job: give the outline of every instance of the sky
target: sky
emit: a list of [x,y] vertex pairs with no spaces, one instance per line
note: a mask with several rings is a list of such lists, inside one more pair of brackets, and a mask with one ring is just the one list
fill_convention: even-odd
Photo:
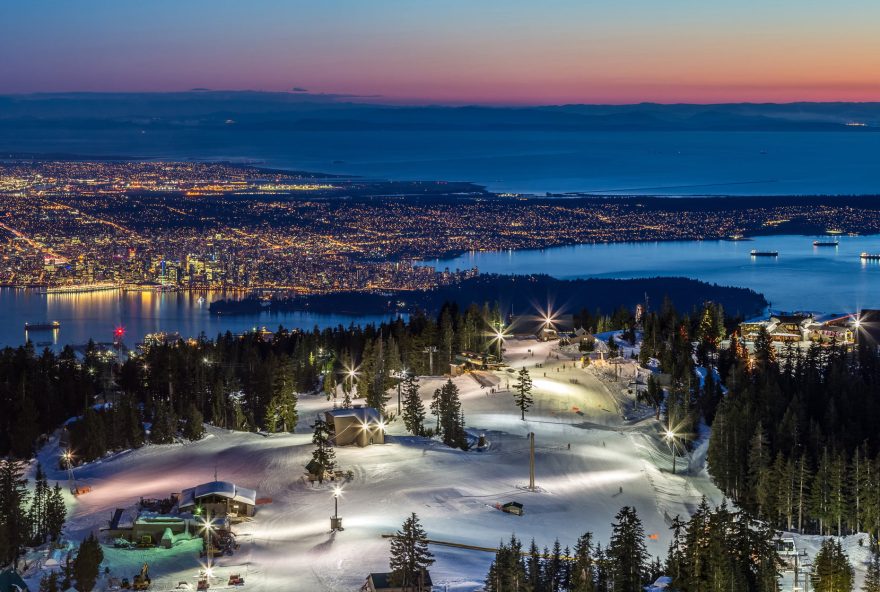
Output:
[[750,101],[880,101],[880,2],[873,0],[513,0],[0,0],[0,93],[92,91],[180,91],[195,88],[286,91],[298,86],[311,92],[351,94],[391,103],[489,104],[631,103],[644,101],[708,103]]

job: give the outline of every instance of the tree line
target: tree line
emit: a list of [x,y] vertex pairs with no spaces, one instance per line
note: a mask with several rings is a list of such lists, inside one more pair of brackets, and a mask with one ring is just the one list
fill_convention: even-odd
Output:
[[865,345],[854,350],[835,345],[823,347],[815,344],[806,350],[789,345],[778,355],[765,329],[756,337],[752,354],[737,338],[719,357],[718,370],[728,377],[725,383],[727,392],[719,406],[708,451],[709,470],[718,487],[735,502],[779,528],[828,535],[841,535],[864,531],[880,536],[880,431],[876,430],[880,416],[880,351]]

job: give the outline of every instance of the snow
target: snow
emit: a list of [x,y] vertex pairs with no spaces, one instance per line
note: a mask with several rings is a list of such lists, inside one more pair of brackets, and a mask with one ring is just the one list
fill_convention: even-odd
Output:
[[[700,467],[701,453],[690,476],[670,474],[671,458],[653,418],[625,422],[617,411],[623,386],[597,378],[595,371],[577,368],[563,351],[556,360],[555,344],[528,340],[510,340],[505,355],[512,368],[529,366],[533,379],[535,404],[523,422],[506,385],[515,383],[515,375],[499,371],[498,391],[492,394],[468,374],[452,379],[459,387],[468,430],[474,436],[485,434],[490,444],[483,452],[452,450],[435,441],[406,435],[400,419],[388,424],[386,445],[336,448],[339,469],[353,473],[344,485],[338,508],[345,531],[329,533],[334,483],[309,484],[301,478],[313,449],[309,424],[333,405],[322,396],[300,396],[297,433],[267,436],[208,428],[208,436],[200,442],[143,448],[118,454],[76,469],[77,482],[93,487],[92,492],[71,500],[67,535],[76,541],[106,525],[115,508],[129,508],[141,498],[162,498],[216,478],[255,490],[257,498],[271,498],[271,504],[258,506],[254,520],[235,526],[240,548],[234,556],[218,558],[214,587],[224,587],[230,573],[242,573],[248,590],[357,590],[370,571],[387,571],[389,542],[380,535],[394,533],[409,513],[416,511],[431,539],[491,548],[514,533],[527,544],[533,537],[539,546],[551,546],[557,535],[562,545],[573,546],[579,535],[591,530],[600,543],[607,544],[614,515],[624,505],[635,506],[644,524],[650,553],[665,557],[669,539],[668,521],[677,514],[687,515],[705,494],[713,504],[723,498]],[[199,569],[198,541],[177,541],[171,549],[127,550],[105,546],[106,562],[115,577],[131,577],[145,561],[149,564],[155,590],[173,589],[179,581],[194,582]],[[430,570],[439,589],[467,591],[480,589],[493,553],[432,545],[437,562]],[[46,446],[39,455],[52,480],[65,481],[67,475],[57,467],[57,442]],[[536,433],[536,480],[540,492],[528,492],[528,432]],[[426,377],[421,379],[421,393],[426,402],[446,378]],[[495,506],[510,501],[524,503],[524,517],[501,513]],[[388,407],[396,412],[396,390]],[[678,458],[679,473],[687,463]]]

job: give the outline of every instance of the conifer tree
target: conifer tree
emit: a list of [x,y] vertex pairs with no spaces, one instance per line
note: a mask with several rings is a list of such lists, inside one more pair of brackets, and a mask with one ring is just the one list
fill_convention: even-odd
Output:
[[165,444],[172,443],[177,433],[177,419],[167,403],[161,402],[157,402],[153,415],[153,420],[150,433],[150,441],[154,444]]
[[103,555],[103,551],[94,533],[90,533],[88,537],[82,542],[73,563],[73,574],[76,581],[76,588],[81,592],[89,592],[93,590],[98,578],[100,571],[100,565],[104,559]]
[[34,489],[31,499],[31,503],[28,513],[28,520],[31,530],[31,543],[37,546],[42,545],[48,535],[47,518],[47,512],[49,500],[51,492],[41,466],[40,463],[37,463],[34,481]]
[[593,556],[593,550],[592,533],[587,532],[578,539],[574,552],[574,560],[571,566],[571,574],[570,579],[571,581],[570,592],[596,592],[595,583],[596,576],[595,569],[595,559]]
[[452,447],[467,448],[466,435],[464,431],[464,416],[461,410],[458,387],[449,379],[440,389],[436,389],[431,404],[431,411],[437,418],[437,431],[446,445]]
[[854,577],[854,570],[842,548],[839,541],[829,538],[824,541],[820,550],[815,556],[813,564],[813,573],[811,577],[814,592],[852,592]]
[[46,526],[48,535],[53,542],[59,538],[66,520],[67,514],[64,498],[61,486],[57,482],[48,497],[46,515]]
[[418,378],[411,374],[407,374],[402,386],[403,396],[403,419],[406,429],[412,434],[418,436],[424,435],[425,406],[420,396]]
[[202,414],[196,406],[195,403],[191,403],[188,407],[187,413],[185,417],[185,423],[183,432],[183,436],[190,441],[197,441],[204,437],[205,433],[204,423],[204,419]]
[[422,591],[424,587],[423,573],[434,563],[433,555],[428,548],[427,535],[422,527],[416,514],[412,513],[404,522],[401,529],[391,539],[390,567],[393,581],[406,591]]
[[862,592],[880,592],[880,555],[875,548],[871,554],[868,564],[862,589]]
[[544,576],[543,563],[540,551],[534,539],[532,538],[529,549],[526,564],[526,568],[528,579],[528,583],[531,590],[536,591],[540,591],[543,586]]
[[316,447],[312,455],[313,461],[317,464],[318,470],[318,477],[319,483],[323,483],[323,479],[325,472],[334,470],[335,464],[335,452],[330,442],[331,433],[328,424],[324,420],[318,417],[313,426],[314,431],[312,441]]
[[289,357],[284,356],[276,368],[272,378],[272,397],[269,402],[266,412],[266,428],[269,433],[286,432],[293,432],[298,419],[297,408],[297,399],[291,361]]
[[5,458],[0,460],[0,565],[12,563],[19,557],[23,548],[29,541],[29,531],[25,506],[27,501],[28,493],[26,489],[27,480],[24,476],[25,465],[21,461]]
[[485,592],[502,592],[519,590],[525,592],[529,590],[525,564],[522,558],[522,546],[516,537],[512,535],[509,543],[501,542],[494,561],[491,565],[485,581]]
[[624,506],[616,515],[612,528],[612,534],[608,549],[608,557],[611,562],[614,577],[613,592],[641,592],[645,581],[647,564],[649,558],[644,541],[645,536],[642,524],[633,507]]
[[525,414],[533,404],[533,400],[531,396],[532,386],[532,382],[527,368],[523,365],[518,374],[518,379],[514,386],[514,398],[517,406],[521,412],[521,420],[525,420]]

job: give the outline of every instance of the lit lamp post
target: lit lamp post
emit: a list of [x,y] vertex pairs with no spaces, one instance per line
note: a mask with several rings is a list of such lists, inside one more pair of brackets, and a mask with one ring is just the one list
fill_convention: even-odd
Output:
[[505,330],[503,323],[499,322],[497,327],[494,331],[494,335],[493,339],[497,344],[497,355],[499,363],[503,361],[503,344],[505,339],[508,335]]
[[212,525],[212,521],[208,516],[206,511],[206,515],[202,519],[204,527],[205,540],[206,562],[205,577],[213,577],[213,569],[212,565],[213,555]]
[[76,495],[77,489],[73,468],[72,462],[73,458],[73,454],[70,450],[66,450],[62,456],[66,464],[68,476],[69,483],[69,487],[72,494]]
[[348,368],[346,374],[349,381],[349,391],[350,393],[354,391],[354,382],[357,375],[357,369]]
[[672,473],[675,474],[676,472],[676,461],[675,444],[675,440],[678,436],[671,429],[667,429],[664,437],[665,437],[669,446],[672,457]]
[[336,531],[343,531],[342,522],[342,518],[338,514],[338,501],[341,496],[342,492],[342,488],[336,485],[333,490],[334,508],[334,514],[331,518],[331,532]]

